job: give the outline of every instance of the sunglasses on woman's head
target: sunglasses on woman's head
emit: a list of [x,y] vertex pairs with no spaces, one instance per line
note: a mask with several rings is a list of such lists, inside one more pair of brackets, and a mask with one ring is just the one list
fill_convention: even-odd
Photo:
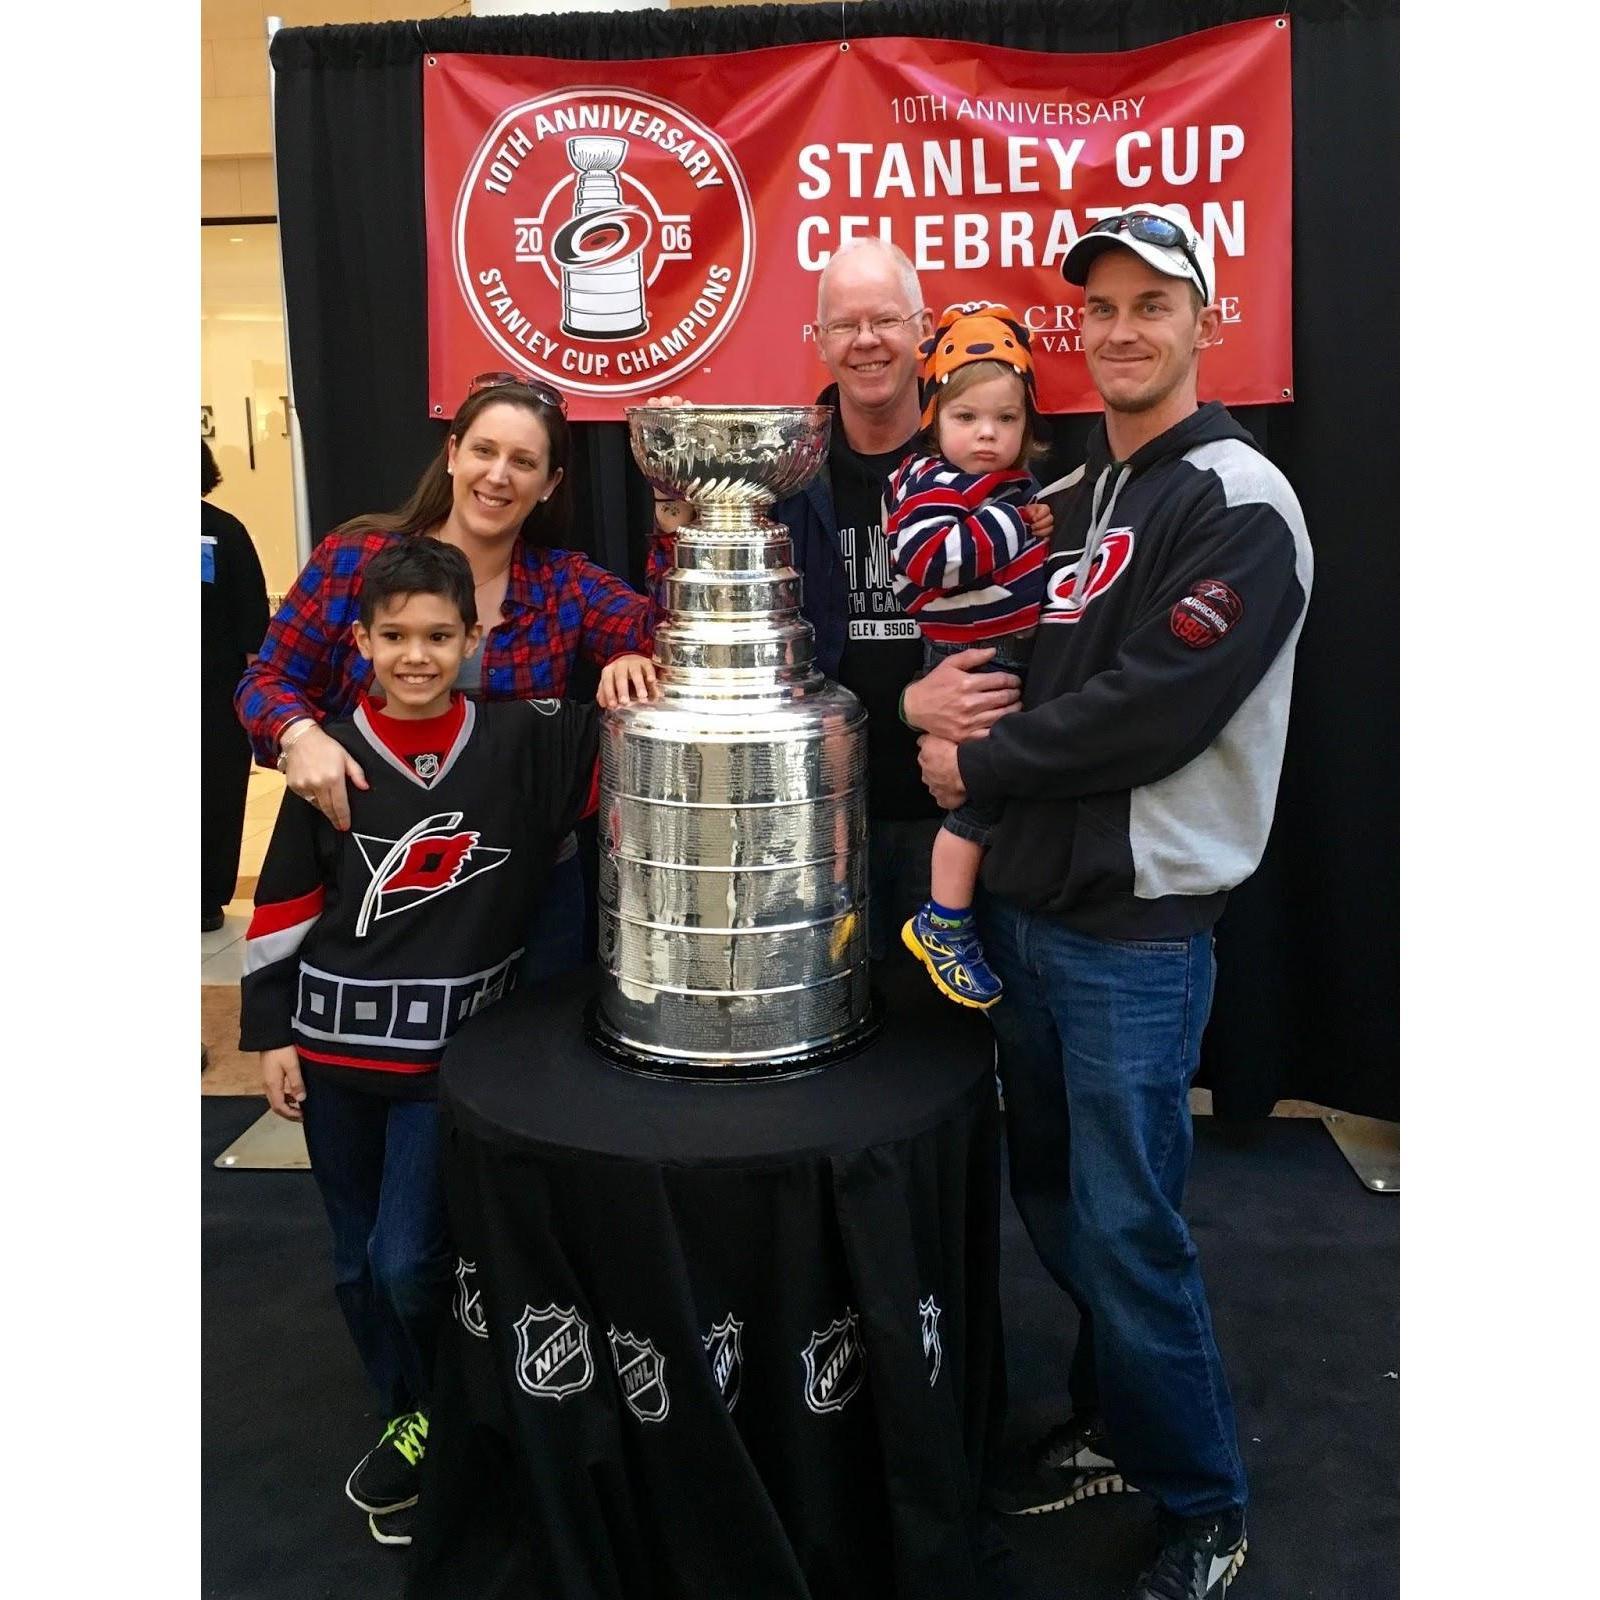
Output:
[[470,381],[468,396],[488,388],[507,386],[527,389],[541,402],[565,413],[567,405],[566,398],[557,390],[545,382],[507,371],[495,371],[478,374]]

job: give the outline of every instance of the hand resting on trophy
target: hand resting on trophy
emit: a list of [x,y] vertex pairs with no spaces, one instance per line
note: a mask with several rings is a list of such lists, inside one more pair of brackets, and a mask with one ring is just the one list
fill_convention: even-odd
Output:
[[595,703],[604,711],[633,703],[644,703],[662,698],[654,663],[650,657],[634,654],[616,657],[601,670]]

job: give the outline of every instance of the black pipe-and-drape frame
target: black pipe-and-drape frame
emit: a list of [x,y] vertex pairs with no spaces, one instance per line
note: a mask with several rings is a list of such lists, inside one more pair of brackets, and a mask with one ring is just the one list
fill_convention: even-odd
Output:
[[[1129,50],[1229,22],[1286,11],[1293,23],[1295,402],[1238,413],[1297,489],[1317,559],[1313,597],[1299,647],[1294,701],[1275,826],[1261,869],[1235,894],[1218,930],[1219,981],[1202,1073],[1221,1116],[1263,1115],[1279,1097],[1302,1098],[1377,1116],[1398,1116],[1398,12],[1397,0],[1297,0],[1287,7],[1250,0],[868,0],[846,7],[783,5],[544,17],[530,16],[282,29],[275,38],[277,167],[290,342],[314,530],[321,534],[346,516],[399,503],[439,441],[441,424],[428,419],[421,57],[436,52],[527,54],[594,60],[709,54],[850,37],[913,35],[1060,52]],[[622,424],[575,426],[576,545],[638,583],[651,514],[649,492],[628,458]],[[1052,467],[1078,464],[1090,418],[1056,418]]]

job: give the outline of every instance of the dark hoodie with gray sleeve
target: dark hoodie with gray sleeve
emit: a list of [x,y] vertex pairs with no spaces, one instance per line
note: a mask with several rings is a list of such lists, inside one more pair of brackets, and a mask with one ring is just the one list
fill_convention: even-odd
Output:
[[1120,463],[1110,459],[1103,422],[1092,432],[1085,467],[1043,493],[1056,517],[1040,624],[1021,709],[959,749],[958,766],[972,802],[1005,804],[982,871],[986,890],[1031,910],[1059,916],[1078,931],[1111,939],[1170,940],[1211,927],[1229,891],[1256,870],[1270,830],[1283,754],[1295,650],[1311,586],[1312,556],[1301,509],[1287,482],[1222,405],[1212,401]]

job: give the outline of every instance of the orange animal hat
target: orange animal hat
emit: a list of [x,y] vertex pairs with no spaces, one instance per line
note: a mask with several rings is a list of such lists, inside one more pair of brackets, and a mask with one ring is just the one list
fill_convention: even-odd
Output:
[[947,308],[938,321],[933,336],[919,347],[923,359],[920,383],[923,401],[922,426],[932,426],[938,391],[958,368],[979,361],[995,361],[1009,366],[1022,380],[1029,405],[1036,404],[1035,376],[1029,332],[1007,305],[985,302],[970,302]]

